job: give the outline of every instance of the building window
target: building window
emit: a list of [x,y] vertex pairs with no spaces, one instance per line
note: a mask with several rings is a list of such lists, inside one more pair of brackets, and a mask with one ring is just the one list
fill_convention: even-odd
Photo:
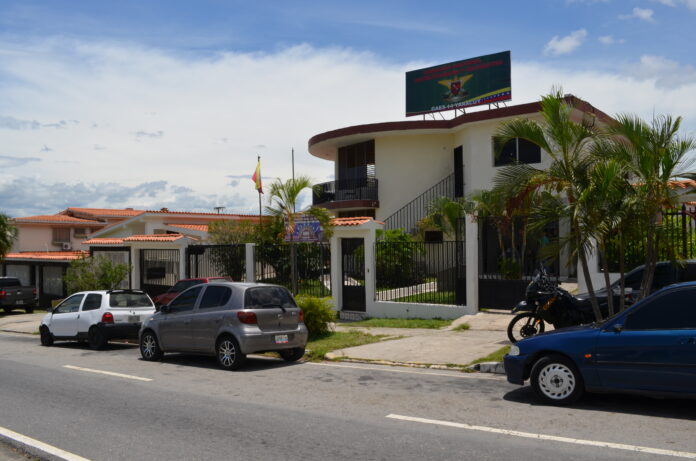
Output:
[[349,180],[360,179],[370,177],[375,177],[375,147],[374,140],[364,142],[342,147],[338,149],[338,180]]
[[540,147],[529,141],[523,139],[517,138],[511,140],[506,143],[500,151],[499,148],[499,141],[493,137],[493,145],[494,167],[509,165],[517,163],[520,164],[528,164],[541,163],[541,151]]
[[74,237],[77,238],[85,238],[91,233],[91,229],[89,228],[75,228],[74,233]]
[[375,213],[375,209],[359,209],[361,210],[339,211],[338,214],[338,218],[361,217],[370,217],[374,219],[376,215]]
[[71,243],[71,228],[52,228],[53,238],[52,242],[57,243]]

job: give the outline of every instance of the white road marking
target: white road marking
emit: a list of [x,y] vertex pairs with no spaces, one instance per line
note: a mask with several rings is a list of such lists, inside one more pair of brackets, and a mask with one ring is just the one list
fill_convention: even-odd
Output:
[[18,433],[4,427],[0,426],[0,436],[14,440],[23,445],[35,448],[45,453],[47,453],[55,457],[68,461],[89,461],[89,460],[80,456],[32,438]]
[[696,459],[696,453],[624,444],[608,442],[579,439],[541,434],[516,431],[483,426],[479,426],[453,422],[392,414],[388,414],[386,418],[412,422],[416,422],[457,428],[476,431],[549,441],[606,448],[636,452],[656,455],[677,457],[691,459]]
[[478,373],[463,373],[459,374],[449,373],[441,373],[429,371],[416,371],[419,369],[409,370],[404,370],[393,367],[388,367],[380,368],[355,365],[344,365],[314,362],[305,362],[305,364],[312,365],[341,368],[368,370],[384,372],[399,373],[440,376],[443,377],[456,378],[477,379],[502,380],[502,377],[485,375]]
[[70,365],[64,365],[64,368],[74,370],[94,373],[101,374],[123,378],[128,379],[149,382],[153,380],[149,378],[146,378],[130,375],[113,372],[93,369],[88,368],[84,368]]

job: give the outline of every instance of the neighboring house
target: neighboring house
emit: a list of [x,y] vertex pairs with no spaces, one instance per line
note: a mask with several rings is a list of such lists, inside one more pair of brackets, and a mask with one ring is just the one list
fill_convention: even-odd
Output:
[[[187,212],[171,212],[165,208],[155,211],[127,209],[76,208],[71,207],[56,214],[15,218],[14,221],[18,229],[18,238],[2,265],[0,274],[20,277],[23,284],[37,286],[41,305],[47,306],[51,300],[66,296],[63,277],[71,261],[81,258],[91,253],[98,253],[109,258],[116,263],[132,264],[133,271],[128,279],[122,283],[122,288],[141,288],[148,280],[140,281],[141,255],[165,255],[168,259],[164,277],[157,280],[157,286],[167,283],[173,283],[185,274],[185,248],[190,244],[208,243],[208,225],[211,221],[225,219],[258,221],[258,216]],[[161,275],[161,268],[148,272],[152,277]],[[156,250],[175,250],[175,252],[160,252]]]

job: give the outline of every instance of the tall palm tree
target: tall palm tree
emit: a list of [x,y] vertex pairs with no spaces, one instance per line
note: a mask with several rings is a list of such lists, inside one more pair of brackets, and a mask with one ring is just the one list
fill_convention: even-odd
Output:
[[495,178],[496,186],[518,191],[518,200],[522,201],[532,192],[543,190],[564,195],[564,205],[561,210],[562,214],[556,218],[566,217],[571,223],[570,237],[567,241],[571,243],[581,262],[582,269],[590,296],[593,312],[598,321],[602,318],[590,275],[587,258],[587,252],[592,251],[591,242],[591,230],[583,220],[584,204],[579,200],[589,183],[589,175],[593,161],[589,153],[597,135],[594,125],[594,120],[588,116],[578,120],[574,118],[572,101],[563,97],[562,91],[559,87],[541,98],[541,112],[542,122],[530,119],[515,119],[502,124],[496,132],[500,148],[515,138],[524,139],[538,146],[550,155],[552,164],[546,169],[538,169],[528,165],[513,165],[503,168]]
[[11,219],[6,214],[0,214],[0,262],[4,259],[5,255],[10,251],[17,236],[17,228]]
[[610,127],[609,132],[613,137],[615,153],[624,162],[634,182],[635,191],[641,205],[643,215],[648,223],[646,231],[646,252],[644,277],[641,286],[640,298],[645,297],[650,293],[660,244],[660,216],[662,210],[676,207],[678,202],[678,193],[671,182],[686,173],[693,173],[694,159],[685,156],[696,147],[696,141],[691,137],[679,137],[678,132],[682,121],[681,117],[673,118],[667,115],[654,117],[650,125],[635,115],[622,114],[616,117],[618,123]]

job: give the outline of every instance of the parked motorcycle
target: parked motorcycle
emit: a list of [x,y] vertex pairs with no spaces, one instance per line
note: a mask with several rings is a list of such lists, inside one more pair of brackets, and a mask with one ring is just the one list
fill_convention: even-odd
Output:
[[533,336],[544,332],[546,323],[550,324],[557,328],[561,328],[593,322],[595,319],[589,299],[583,299],[574,296],[551,280],[543,265],[535,274],[526,289],[526,299],[518,304],[512,311],[517,314],[508,325],[507,334],[510,341],[514,343],[521,339]]

